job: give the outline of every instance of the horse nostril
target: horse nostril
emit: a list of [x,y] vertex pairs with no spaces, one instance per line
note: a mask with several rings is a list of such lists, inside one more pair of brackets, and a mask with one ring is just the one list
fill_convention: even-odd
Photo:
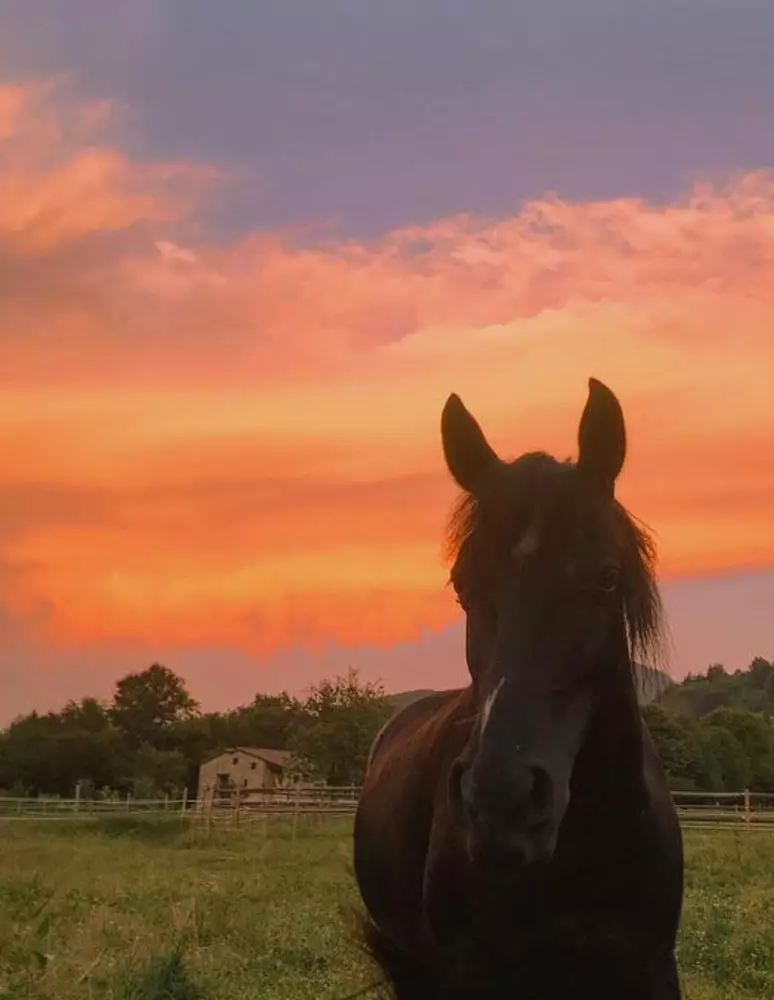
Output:
[[516,779],[508,794],[503,795],[500,804],[501,819],[508,824],[520,825],[524,823],[542,822],[550,814],[553,807],[553,782],[548,772],[540,766],[530,766]]
[[450,768],[448,779],[449,806],[455,821],[462,826],[510,828],[516,829],[541,824],[550,816],[554,806],[554,783],[548,771],[539,765],[528,765],[514,773],[505,769],[482,783],[480,776],[474,777],[467,766],[462,761],[455,761]]

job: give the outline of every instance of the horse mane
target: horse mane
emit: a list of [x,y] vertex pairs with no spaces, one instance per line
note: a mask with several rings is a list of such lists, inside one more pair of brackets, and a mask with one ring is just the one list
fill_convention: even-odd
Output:
[[[646,663],[658,672],[664,672],[665,644],[663,608],[655,573],[657,550],[651,531],[644,523],[629,512],[619,500],[613,499],[614,515],[621,534],[621,570],[622,602],[630,655],[635,672],[640,671]],[[472,493],[463,490],[453,505],[445,533],[445,556],[448,562],[455,563],[475,534],[479,524],[479,503]],[[535,467],[560,469],[575,466],[572,462],[560,462],[545,453],[531,453],[509,464],[511,470],[525,459]],[[546,502],[549,506],[560,487],[560,476],[540,475],[540,491],[535,502]]]

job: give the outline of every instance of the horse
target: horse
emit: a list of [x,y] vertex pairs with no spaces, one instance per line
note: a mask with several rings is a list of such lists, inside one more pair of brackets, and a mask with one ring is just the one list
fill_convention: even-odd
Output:
[[461,491],[447,529],[450,580],[465,616],[465,651],[470,680],[465,688],[436,692],[396,712],[372,743],[353,830],[353,870],[360,897],[361,942],[396,1000],[681,1000],[675,950],[683,902],[683,844],[679,822],[662,765],[640,712],[633,666],[637,654],[654,657],[663,648],[662,607],[655,576],[655,546],[649,531],[618,502],[614,489],[626,456],[626,430],[620,401],[603,383],[591,377],[578,429],[578,457],[574,463],[535,450],[508,462],[500,459],[457,394],[449,395],[440,420],[445,465]]

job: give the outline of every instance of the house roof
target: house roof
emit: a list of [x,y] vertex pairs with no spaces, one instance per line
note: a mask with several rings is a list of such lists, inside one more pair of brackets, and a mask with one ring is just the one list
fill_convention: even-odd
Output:
[[241,746],[226,748],[208,755],[203,762],[207,763],[223,756],[231,756],[236,753],[242,753],[248,756],[260,759],[274,767],[283,767],[287,765],[293,756],[291,751],[267,748]]

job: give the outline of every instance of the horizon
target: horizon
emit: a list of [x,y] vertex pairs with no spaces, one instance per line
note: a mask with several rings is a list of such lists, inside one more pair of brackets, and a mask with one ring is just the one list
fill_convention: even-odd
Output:
[[636,8],[623,19],[601,1],[583,11],[555,0],[530,13],[453,3],[366,10],[342,0],[323,12],[316,5],[218,12],[208,4],[147,0],[121,11],[87,0],[70,17],[49,0],[34,7],[14,0],[0,33],[0,385],[0,638],[2,645],[0,727],[18,715],[109,692],[118,678],[159,661],[181,675],[204,710],[249,701],[256,692],[299,691],[352,665],[393,691],[454,686],[466,678],[460,614],[446,586],[442,528],[457,492],[443,465],[439,418],[447,395],[458,393],[504,458],[532,449],[572,456],[589,375],[605,381],[622,402],[630,445],[618,497],[656,532],[660,586],[674,643],[668,673],[676,680],[721,661],[729,672],[774,653],[774,342],[774,106],[760,98],[774,86],[774,67],[760,44],[774,30],[774,11],[743,2],[732,10]]
[[[705,670],[695,673],[689,671],[681,681],[675,681],[664,668],[637,661],[632,661],[636,671],[639,696],[649,701],[656,699],[672,687],[677,686],[683,682],[706,678],[709,671],[718,664],[710,664]],[[403,698],[407,695],[421,695],[437,693],[440,689],[423,687],[394,690],[385,688],[380,678],[370,682],[360,679],[358,669],[351,667],[339,673],[318,678],[316,684],[346,680],[353,669],[359,684],[366,686],[373,685],[387,701]],[[286,696],[302,703],[311,692],[310,687],[294,692],[285,690],[269,693],[257,691],[250,701],[234,705],[224,710],[207,710],[194,699],[192,706],[195,716],[226,714],[248,708],[259,699]],[[15,717],[10,725],[34,715],[42,716],[49,714],[58,715],[71,704],[79,705],[91,700],[97,703],[106,711],[110,711],[113,699],[86,695],[79,699],[72,699],[48,713],[34,709],[27,715]],[[732,671],[726,671],[723,665],[719,665],[727,677],[748,672],[753,663],[761,658],[755,657],[748,666]],[[141,674],[151,667],[161,666],[171,670],[164,664],[152,664],[131,672],[131,676]],[[129,675],[117,679],[119,685]],[[0,720],[0,730],[7,728]],[[181,677],[186,694],[185,679]],[[659,678],[657,684],[653,678]]]

